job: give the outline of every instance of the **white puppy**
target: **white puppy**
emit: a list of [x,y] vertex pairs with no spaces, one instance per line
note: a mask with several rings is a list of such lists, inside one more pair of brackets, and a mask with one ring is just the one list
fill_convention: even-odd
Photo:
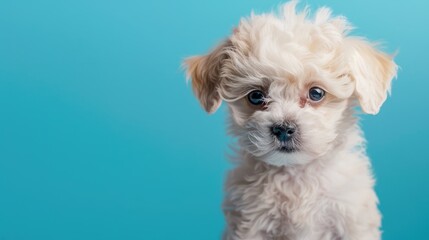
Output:
[[376,49],[374,45],[361,38],[348,36],[351,27],[344,17],[332,17],[329,8],[320,8],[310,19],[307,8],[302,12],[295,12],[296,0],[284,5],[280,14],[253,15],[241,21],[229,38],[207,55],[192,57],[186,61],[194,92],[206,111],[212,113],[218,109],[222,101],[227,101],[230,113],[230,133],[238,139],[237,158],[237,167],[230,172],[225,188],[226,196],[224,207],[227,223],[224,239],[255,239],[320,240],[324,239],[361,240],[380,239],[380,226],[381,216],[377,208],[377,197],[373,189],[374,183],[370,162],[365,152],[365,142],[355,114],[355,107],[359,104],[364,113],[376,114],[386,98],[397,69],[392,57]]

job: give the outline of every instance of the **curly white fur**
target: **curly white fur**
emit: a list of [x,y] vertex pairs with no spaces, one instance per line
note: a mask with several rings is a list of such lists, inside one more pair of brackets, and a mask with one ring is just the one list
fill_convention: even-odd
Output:
[[[237,167],[229,173],[225,189],[226,193],[224,207],[227,223],[224,239],[230,240],[241,239],[285,239],[321,240],[325,239],[360,240],[371,240],[380,239],[380,214],[377,208],[377,198],[373,189],[374,181],[369,160],[365,153],[364,140],[355,116],[357,102],[365,113],[376,114],[386,98],[397,67],[390,56],[376,49],[374,45],[361,38],[347,36],[351,27],[344,17],[332,17],[329,8],[320,8],[311,19],[308,8],[298,14],[295,9],[296,0],[285,5],[280,14],[253,15],[241,21],[230,37],[208,54],[187,59],[188,73],[191,78],[194,91],[206,111],[212,113],[219,107],[222,101],[227,102],[230,110],[230,133],[239,139],[236,160]],[[283,122],[294,122],[298,127],[297,137],[291,143],[297,150],[289,152],[279,151],[279,144],[269,127]],[[266,94],[264,107],[250,105],[246,96],[253,90],[260,90]],[[309,89],[316,86],[326,90],[326,95],[321,102],[311,101],[308,96]]]

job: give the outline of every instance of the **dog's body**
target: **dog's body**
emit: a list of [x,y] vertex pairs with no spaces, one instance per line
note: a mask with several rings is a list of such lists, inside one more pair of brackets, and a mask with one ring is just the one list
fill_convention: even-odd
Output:
[[229,175],[226,187],[227,194],[224,207],[229,229],[225,234],[224,239],[288,239],[331,240],[335,239],[365,240],[380,239],[380,215],[377,209],[377,198],[372,188],[374,183],[370,169],[370,164],[362,149],[355,143],[362,144],[363,140],[358,129],[352,127],[344,131],[348,136],[330,153],[304,166],[286,167],[277,167],[261,162],[246,154],[241,155],[242,162]]
[[306,10],[302,13],[295,13],[295,1],[285,5],[281,18],[271,14],[255,16],[242,20],[231,36],[209,54],[188,59],[186,63],[195,93],[205,110],[210,113],[215,112],[223,100],[228,102],[230,113],[230,133],[238,139],[239,146],[236,158],[237,168],[230,172],[226,186],[226,197],[224,209],[228,224],[224,236],[226,240],[244,239],[249,240],[292,240],[296,239],[311,240],[337,239],[348,240],[380,240],[380,223],[381,217],[377,208],[377,198],[373,189],[374,181],[364,147],[365,143],[354,113],[358,102],[365,113],[376,114],[385,100],[397,68],[391,57],[379,51],[363,39],[346,36],[351,28],[343,17],[331,18],[329,9],[321,8],[310,21]]

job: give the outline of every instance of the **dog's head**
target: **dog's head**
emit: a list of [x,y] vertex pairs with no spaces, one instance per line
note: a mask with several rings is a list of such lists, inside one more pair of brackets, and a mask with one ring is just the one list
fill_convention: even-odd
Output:
[[376,114],[385,100],[390,89],[391,81],[396,74],[397,67],[390,56],[376,49],[374,45],[361,38],[353,37],[347,35],[351,28],[344,17],[332,17],[328,8],[320,8],[312,19],[308,17],[307,9],[299,13],[295,11],[296,1],[284,5],[281,14],[254,15],[242,20],[231,36],[207,55],[188,58],[185,63],[188,68],[188,75],[191,79],[194,92],[206,111],[212,113],[218,109],[222,101],[227,102],[231,113],[231,132],[238,137],[244,151],[259,159],[275,165],[284,165],[305,163],[326,153],[333,148],[340,135],[351,126],[354,103],[358,102],[365,113]]

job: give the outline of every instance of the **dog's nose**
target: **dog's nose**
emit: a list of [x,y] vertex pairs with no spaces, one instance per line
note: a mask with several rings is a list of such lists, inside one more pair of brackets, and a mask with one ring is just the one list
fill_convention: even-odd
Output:
[[280,125],[276,125],[272,126],[271,130],[273,135],[277,137],[277,139],[281,142],[285,142],[290,140],[293,136],[296,131],[296,127],[294,125],[290,124],[282,124]]

